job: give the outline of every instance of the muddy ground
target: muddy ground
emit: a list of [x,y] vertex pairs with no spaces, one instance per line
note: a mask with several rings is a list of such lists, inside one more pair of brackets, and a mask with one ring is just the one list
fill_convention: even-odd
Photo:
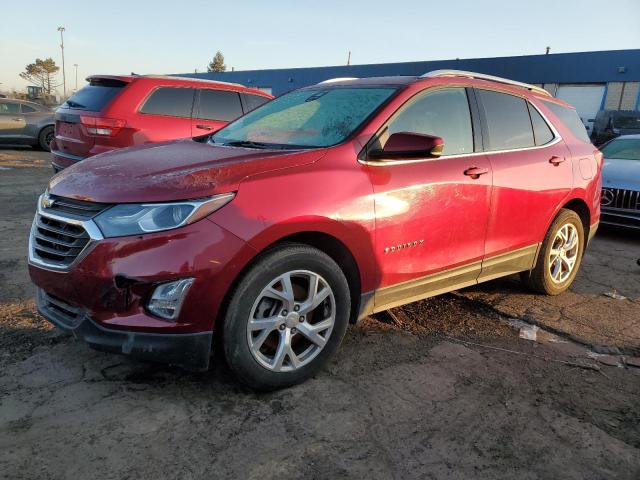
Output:
[[[640,349],[640,268],[634,261],[640,257],[640,235],[606,229],[596,236],[573,291],[554,299],[529,294],[513,279],[502,280],[396,309],[350,328],[338,357],[319,376],[297,387],[259,396],[238,385],[220,362],[210,372],[194,374],[97,352],[51,329],[34,311],[33,290],[28,280],[25,263],[27,236],[37,198],[50,175],[46,154],[32,150],[0,150],[0,203],[5,206],[0,222],[0,448],[0,479],[165,479],[372,478],[636,479],[640,477],[640,369],[631,365]],[[536,342],[519,338],[518,330],[508,326],[509,319],[543,327]],[[604,296],[614,290],[625,299]]]

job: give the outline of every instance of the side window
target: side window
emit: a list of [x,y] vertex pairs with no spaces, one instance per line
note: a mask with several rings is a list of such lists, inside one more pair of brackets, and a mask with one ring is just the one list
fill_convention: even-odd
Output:
[[385,134],[385,138],[380,140],[384,143],[391,134],[401,132],[407,132],[440,136],[444,141],[443,155],[473,153],[473,134],[470,111],[466,91],[462,88],[446,88],[427,92],[411,102],[407,107],[402,109],[396,117],[392,119]]
[[243,98],[245,106],[245,113],[247,113],[270,101],[270,99],[266,97],[257,95],[247,94],[243,94]]
[[544,145],[552,141],[554,137],[553,133],[549,126],[535,107],[528,103],[529,111],[533,128],[535,145],[538,146]]
[[233,91],[216,90],[208,89],[200,89],[199,111],[198,114],[193,116],[202,119],[230,121],[242,116],[242,109],[239,94]]
[[32,113],[36,111],[36,109],[28,105],[21,104],[22,113]]
[[545,104],[576,137],[582,141],[590,143],[590,140],[583,123],[575,110],[550,102],[545,102]]
[[163,115],[179,117],[191,117],[193,102],[194,89],[190,88],[181,88],[161,87],[154,91],[146,101],[140,110],[141,113]]
[[526,101],[520,97],[488,90],[477,90],[485,115],[489,139],[484,143],[488,150],[495,151],[531,147],[535,145],[531,120],[529,115]]
[[7,102],[4,102],[0,103],[0,113],[11,114],[20,113],[19,106],[19,104]]

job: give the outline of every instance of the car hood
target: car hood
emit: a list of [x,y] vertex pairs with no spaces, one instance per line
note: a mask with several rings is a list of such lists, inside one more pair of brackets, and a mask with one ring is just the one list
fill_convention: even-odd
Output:
[[228,147],[197,142],[192,140],[183,140],[121,149],[88,158],[66,169],[51,179],[48,190],[52,194],[82,200],[105,203],[157,202],[198,198],[237,190],[240,182],[247,177],[264,172],[311,163],[321,158],[325,150],[270,150]]
[[603,188],[614,188],[630,190],[636,190],[640,191],[640,160],[630,160],[607,158],[604,160],[603,173],[603,180],[602,184]]

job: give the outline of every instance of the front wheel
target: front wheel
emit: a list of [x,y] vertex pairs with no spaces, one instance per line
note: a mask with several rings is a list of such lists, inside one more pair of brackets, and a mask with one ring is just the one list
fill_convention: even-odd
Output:
[[584,247],[584,227],[580,218],[573,210],[562,209],[551,225],[541,246],[536,264],[532,270],[521,274],[522,281],[533,290],[548,295],[557,295],[569,288],[575,278],[581,263]]
[[319,250],[305,245],[287,244],[271,250],[263,255],[243,276],[231,295],[224,320],[223,342],[225,357],[230,368],[243,383],[257,390],[269,390],[290,386],[305,380],[317,372],[331,357],[340,345],[347,327],[350,311],[350,295],[347,281],[341,269],[330,257]]

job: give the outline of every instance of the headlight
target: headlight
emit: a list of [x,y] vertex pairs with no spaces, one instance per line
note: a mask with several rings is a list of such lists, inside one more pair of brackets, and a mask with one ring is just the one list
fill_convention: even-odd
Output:
[[201,219],[217,210],[232,200],[235,195],[234,193],[227,193],[200,200],[165,203],[139,204],[122,204],[113,206],[100,214],[94,219],[105,237],[114,237],[141,234],[166,230],[177,228]]

